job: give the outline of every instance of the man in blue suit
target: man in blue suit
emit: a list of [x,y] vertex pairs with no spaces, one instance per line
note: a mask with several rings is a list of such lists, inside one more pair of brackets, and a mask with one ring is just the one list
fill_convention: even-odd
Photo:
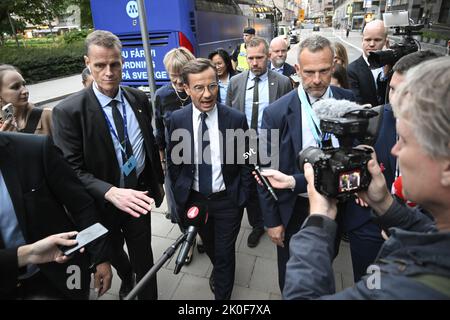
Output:
[[[330,86],[334,54],[330,41],[321,36],[314,36],[304,40],[299,46],[298,64],[294,65],[303,83],[298,89],[287,94],[273,103],[264,111],[262,123],[262,131],[267,128],[267,152],[271,159],[278,159],[279,164],[271,163],[271,167],[280,171],[285,174],[286,179],[290,179],[292,190],[277,190],[279,201],[275,202],[260,188],[261,207],[263,211],[265,223],[269,237],[277,246],[279,278],[279,283],[281,290],[283,289],[286,266],[289,256],[289,243],[291,236],[295,234],[308,214],[308,199],[298,195],[306,191],[306,181],[302,173],[298,170],[296,162],[297,156],[300,151],[310,146],[317,146],[320,139],[319,125],[318,121],[313,113],[311,105],[318,100],[332,97],[338,99],[355,100],[352,91]],[[269,133],[271,129],[278,129],[279,137],[276,142]],[[273,154],[273,149],[274,144],[278,144],[279,155]],[[264,140],[264,133],[260,138]]]
[[[242,164],[242,153],[236,152],[238,147],[237,137],[228,133],[238,130],[246,131],[249,127],[244,113],[216,102],[218,91],[218,81],[215,67],[209,60],[200,58],[189,62],[183,67],[182,76],[186,92],[190,95],[192,103],[181,109],[173,112],[168,124],[169,145],[167,154],[168,170],[172,182],[172,188],[178,213],[182,214],[193,204],[200,202],[208,206],[208,217],[205,224],[200,227],[199,232],[206,251],[214,266],[210,282],[211,289],[215,294],[217,300],[230,299],[234,283],[235,265],[235,243],[239,232],[242,216],[240,208],[244,206],[248,198],[250,185],[252,181],[250,170]],[[220,137],[226,137],[225,141]]]

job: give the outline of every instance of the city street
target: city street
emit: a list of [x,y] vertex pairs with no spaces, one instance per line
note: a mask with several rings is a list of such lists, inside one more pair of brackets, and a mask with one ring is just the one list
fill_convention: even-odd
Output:
[[[245,213],[236,245],[236,271],[235,284],[232,299],[239,300],[252,300],[281,299],[281,294],[278,287],[276,251],[275,246],[265,234],[262,238],[260,244],[255,248],[247,248],[247,238],[251,230]],[[158,273],[158,279],[159,299],[165,300],[204,299],[209,300],[214,298],[208,284],[209,276],[212,270],[212,266],[206,254],[199,254],[196,249],[193,260],[189,266],[184,266],[178,275],[173,275],[175,256],[166,262]],[[81,75],[74,76],[57,79],[28,86],[30,93],[30,101],[34,102],[41,106],[53,107],[64,97],[81,89]],[[161,257],[166,249],[177,239],[180,234],[179,228],[165,218],[166,206],[165,201],[160,208],[155,208],[152,213],[152,245],[155,262]],[[353,284],[353,278],[350,253],[348,243],[342,242],[339,254],[334,263],[336,286],[338,291]],[[339,32],[334,33],[332,29],[323,29],[317,33],[310,30],[301,30],[301,40],[312,34],[320,34],[328,38],[332,41],[342,41],[348,50],[350,60],[356,59],[361,53],[357,48],[361,41],[361,35],[356,32],[352,32],[347,40]],[[112,289],[100,299],[117,300],[120,286],[120,280],[114,270]],[[288,62],[295,65],[298,43],[291,48],[288,54]],[[96,299],[94,291],[92,289],[91,299]]]

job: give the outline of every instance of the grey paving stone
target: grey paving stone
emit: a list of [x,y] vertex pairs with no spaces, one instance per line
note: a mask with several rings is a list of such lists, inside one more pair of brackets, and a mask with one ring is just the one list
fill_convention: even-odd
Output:
[[250,282],[250,288],[268,293],[272,293],[281,294],[278,283],[278,275],[277,260],[260,257],[257,257],[254,270]]
[[194,300],[213,300],[214,296],[209,287],[209,278],[201,277],[189,274],[183,274],[179,284],[177,288],[172,297],[172,300],[187,300],[185,299]]
[[235,284],[244,287],[249,287],[251,278],[256,260],[257,257],[244,254],[236,253],[236,265],[235,280]]
[[269,293],[260,291],[237,285],[235,285],[233,289],[233,292],[231,298],[233,300],[268,300],[269,298]]
[[247,239],[252,229],[243,229],[243,237],[239,245],[238,250],[239,253],[252,255],[260,257],[263,257],[271,259],[276,259],[276,250],[275,245],[269,238],[266,233],[260,238],[260,242],[257,246],[253,248],[249,248],[247,245]]

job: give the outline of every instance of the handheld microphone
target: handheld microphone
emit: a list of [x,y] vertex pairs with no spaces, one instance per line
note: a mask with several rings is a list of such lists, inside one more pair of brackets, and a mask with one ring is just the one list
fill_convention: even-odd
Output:
[[176,266],[175,264],[174,274],[178,274],[181,269],[185,263],[187,257],[190,249],[192,246],[200,226],[206,224],[208,217],[206,206],[202,204],[194,204],[187,210],[182,218],[182,223],[186,228],[185,235],[185,239],[182,245],[176,260]]
[[[254,170],[256,174],[260,180],[263,184],[266,190],[267,189],[268,190],[272,197],[275,201],[278,201],[278,198],[273,188],[267,178],[261,174],[261,171],[257,161],[256,160],[256,164],[250,163],[249,161],[248,166],[253,172]],[[250,149],[248,152],[244,153],[243,157],[244,157],[245,160],[249,159],[253,154],[257,154],[252,150],[254,149]]]
[[265,188],[269,191],[272,197],[275,201],[278,201],[278,198],[273,188],[267,178],[261,174],[260,167],[257,165],[253,165],[254,168],[253,168],[255,172],[258,177],[262,182],[263,183]]

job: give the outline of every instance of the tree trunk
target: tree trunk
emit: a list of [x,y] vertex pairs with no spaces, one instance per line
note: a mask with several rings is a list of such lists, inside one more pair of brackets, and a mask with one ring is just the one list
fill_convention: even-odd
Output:
[[14,36],[16,43],[17,47],[19,47],[19,43],[17,35],[12,18],[11,17],[9,10],[8,9],[7,14],[11,28],[12,32],[13,37]]

